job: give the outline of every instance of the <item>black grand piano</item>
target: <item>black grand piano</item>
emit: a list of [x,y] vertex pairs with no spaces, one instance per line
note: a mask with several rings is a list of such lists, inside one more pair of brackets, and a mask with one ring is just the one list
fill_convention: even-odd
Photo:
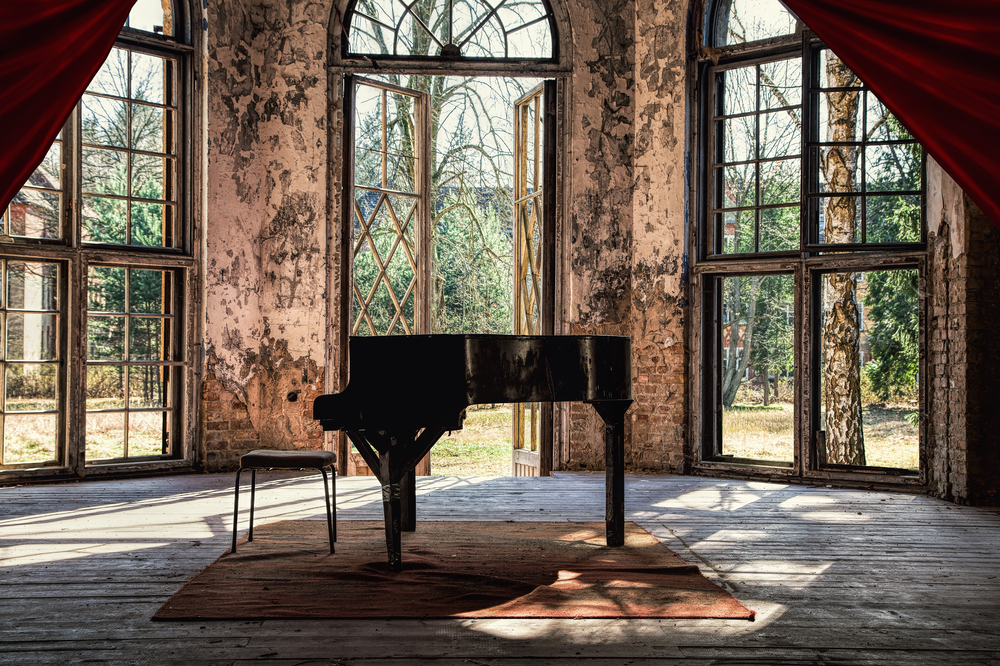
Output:
[[350,381],[343,392],[319,396],[314,403],[314,419],[319,420],[324,430],[344,430],[382,485],[389,569],[401,570],[401,531],[415,530],[415,466],[445,432],[461,429],[467,406],[485,403],[582,401],[592,404],[606,424],[606,537],[609,547],[624,544],[624,414],[632,402],[630,338],[622,336],[593,336],[416,335],[350,338]]

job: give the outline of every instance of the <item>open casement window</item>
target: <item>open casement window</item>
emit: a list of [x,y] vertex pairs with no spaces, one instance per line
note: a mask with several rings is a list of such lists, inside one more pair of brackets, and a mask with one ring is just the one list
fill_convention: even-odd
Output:
[[350,182],[351,248],[351,335],[406,335],[430,332],[429,293],[430,244],[427,148],[429,97],[426,93],[349,76],[345,82],[353,103],[353,125],[350,129],[353,172]]
[[700,125],[703,137],[699,226],[696,243],[699,369],[696,379],[702,401],[696,435],[705,469],[741,465],[768,468],[768,473],[845,477],[860,473],[877,474],[905,483],[918,482],[922,474],[919,413],[924,409],[921,364],[924,342],[921,283],[925,259],[923,150],[858,77],[775,0],[720,0],[710,8],[706,42],[719,48],[718,59],[701,62]]
[[0,435],[0,469],[5,477],[116,473],[126,469],[185,466],[184,456],[192,450],[181,434],[192,430],[185,409],[190,362],[186,292],[194,293],[192,246],[185,184],[191,179],[185,169],[197,159],[185,151],[191,65],[187,13],[181,4],[165,0],[137,0],[115,44],[43,160],[0,217]]
[[[554,152],[552,135],[555,113],[553,105],[555,82],[548,80],[517,100],[514,105],[514,189],[513,193],[514,287],[514,335],[544,335],[553,333],[554,259]],[[546,475],[552,471],[552,409],[549,403],[514,403],[512,407],[512,473],[516,476]]]

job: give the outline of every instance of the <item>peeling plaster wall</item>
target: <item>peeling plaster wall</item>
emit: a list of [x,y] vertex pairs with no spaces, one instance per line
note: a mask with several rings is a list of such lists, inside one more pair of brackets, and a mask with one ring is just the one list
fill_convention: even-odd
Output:
[[311,418],[311,395],[324,386],[327,198],[326,59],[328,5],[302,0],[287,2],[241,2],[211,3],[208,9],[209,91],[205,313],[206,386],[217,380],[219,390],[202,392],[245,407],[246,419],[212,419],[221,412],[205,405],[205,431],[216,434],[205,438],[201,461],[208,470],[230,468],[249,444],[278,448],[315,447],[322,434]]
[[631,309],[636,404],[632,410],[632,469],[683,472],[685,432],[685,351],[684,318],[686,303],[684,288],[686,204],[687,125],[687,60],[685,56],[687,4],[639,0],[637,8],[636,104],[635,159],[633,206],[632,292]]
[[[574,65],[570,125],[572,162],[568,166],[573,191],[568,203],[570,250],[564,270],[568,270],[568,311],[571,334],[629,334],[630,256],[632,245],[632,195],[634,162],[635,92],[635,6],[628,0],[580,0],[569,4],[574,27]],[[591,407],[575,404],[570,407],[570,460],[562,467],[570,469],[603,468],[604,450],[602,422]],[[626,450],[631,437],[626,425]]]
[[[626,431],[626,466],[633,470],[683,471],[685,428],[684,266],[685,257],[687,129],[686,124],[687,69],[685,51],[688,4],[651,0],[600,2],[583,0],[572,10],[578,64],[573,76],[572,169],[570,280],[570,323],[572,332],[632,335],[635,405],[630,409]],[[598,416],[581,405],[571,407],[571,458],[567,467],[590,469],[603,467],[603,426]]]

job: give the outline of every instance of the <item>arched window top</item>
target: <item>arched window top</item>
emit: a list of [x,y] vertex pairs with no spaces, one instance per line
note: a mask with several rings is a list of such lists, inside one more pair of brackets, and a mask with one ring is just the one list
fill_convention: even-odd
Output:
[[348,9],[346,21],[348,35],[345,52],[348,56],[382,56],[405,59],[448,58],[538,60],[552,60],[556,58],[555,20],[548,0],[356,0]]
[[147,32],[163,35],[169,37],[175,37],[176,19],[172,0],[137,0],[132,9],[126,22],[125,27]]
[[778,0],[720,0],[716,5],[714,19],[711,24],[714,28],[711,42],[714,47],[731,46],[794,34],[796,30],[797,18]]

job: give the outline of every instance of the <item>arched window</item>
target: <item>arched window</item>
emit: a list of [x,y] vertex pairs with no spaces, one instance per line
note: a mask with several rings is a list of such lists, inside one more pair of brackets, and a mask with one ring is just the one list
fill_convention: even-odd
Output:
[[[923,150],[861,80],[776,0],[720,0],[707,8],[705,42],[714,46],[713,59],[700,62],[701,190],[696,252],[702,370],[697,379],[703,407],[695,426],[703,465],[763,464],[803,475],[876,469],[906,477],[919,471],[919,433],[913,425],[920,394],[920,285],[925,250],[923,217]],[[884,419],[896,419],[908,439],[905,448],[881,433]]]
[[483,0],[460,0],[445,2],[434,0],[356,0],[348,11],[346,21],[347,39],[344,44],[344,55],[349,56],[379,56],[402,59],[451,58],[486,59],[551,60],[556,59],[555,20],[547,0],[499,0],[493,3]]
[[0,281],[0,328],[5,345],[0,346],[0,375],[6,379],[0,401],[0,468],[15,473],[22,468],[111,469],[119,463],[158,463],[183,456],[182,384],[187,380],[190,355],[184,344],[185,301],[192,241],[185,188],[187,166],[196,160],[184,153],[190,47],[186,7],[171,0],[137,0],[113,48],[44,159],[0,218]]

